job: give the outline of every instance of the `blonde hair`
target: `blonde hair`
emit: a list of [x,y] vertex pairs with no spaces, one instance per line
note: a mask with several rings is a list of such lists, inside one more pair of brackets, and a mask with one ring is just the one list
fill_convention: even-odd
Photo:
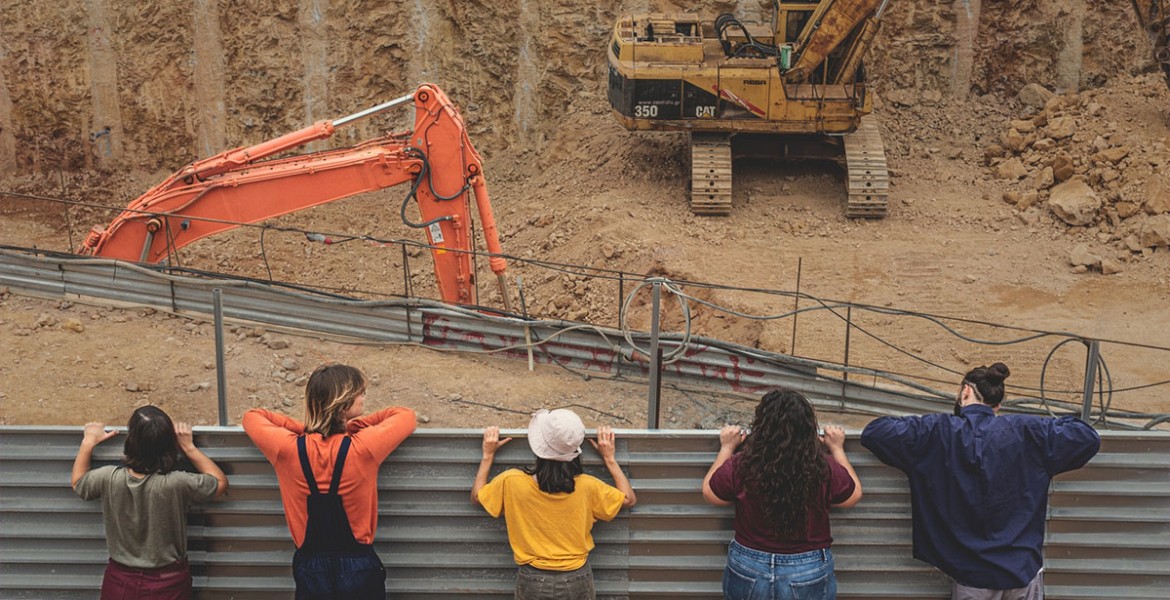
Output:
[[306,386],[306,411],[305,434],[318,433],[327,438],[334,434],[345,433],[346,429],[345,413],[351,408],[357,397],[365,393],[367,385],[366,377],[359,368],[337,363],[328,363],[320,366],[312,373]]

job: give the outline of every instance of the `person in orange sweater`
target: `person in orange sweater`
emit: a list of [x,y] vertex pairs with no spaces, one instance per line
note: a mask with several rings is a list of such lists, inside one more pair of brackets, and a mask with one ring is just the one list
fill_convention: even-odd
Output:
[[261,409],[251,409],[242,417],[245,432],[275,468],[287,522],[296,548],[293,567],[297,600],[343,597],[356,600],[385,599],[385,570],[372,545],[377,526],[377,474],[380,465],[416,427],[415,411],[404,407],[390,407],[362,417],[367,384],[364,374],[357,368],[341,364],[323,364],[312,373],[306,387],[306,422],[302,423],[284,415]]

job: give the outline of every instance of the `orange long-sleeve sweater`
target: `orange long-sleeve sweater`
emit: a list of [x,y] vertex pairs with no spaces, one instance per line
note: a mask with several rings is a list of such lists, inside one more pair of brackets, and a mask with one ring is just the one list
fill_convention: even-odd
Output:
[[[417,427],[414,410],[402,407],[391,407],[349,422],[351,442],[339,488],[354,538],[358,543],[369,544],[373,542],[377,524],[377,475],[380,464]],[[298,548],[303,544],[307,523],[307,498],[309,490],[299,462],[296,439],[305,431],[302,423],[284,415],[261,409],[247,411],[243,418],[243,429],[276,470],[286,520],[295,544]],[[319,434],[309,434],[306,440],[306,452],[320,492],[328,491],[343,435],[333,435],[326,439]]]

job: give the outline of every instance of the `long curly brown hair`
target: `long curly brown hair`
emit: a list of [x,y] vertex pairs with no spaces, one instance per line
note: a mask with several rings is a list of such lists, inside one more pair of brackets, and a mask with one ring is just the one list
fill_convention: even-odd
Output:
[[757,407],[750,434],[742,445],[737,467],[747,494],[763,508],[767,524],[782,538],[798,537],[807,527],[808,507],[817,500],[829,475],[829,467],[818,438],[816,414],[810,402],[798,392],[786,390],[773,390],[764,395]]

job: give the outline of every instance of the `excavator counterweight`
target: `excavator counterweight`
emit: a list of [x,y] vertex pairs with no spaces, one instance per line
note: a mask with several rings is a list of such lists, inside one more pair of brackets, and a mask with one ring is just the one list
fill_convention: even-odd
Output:
[[[319,123],[259,144],[229,150],[186,166],[129,204],[108,226],[93,228],[80,250],[80,254],[155,264],[167,259],[184,246],[220,232],[363,193],[410,182],[411,188],[400,213],[405,224],[425,230],[432,252],[440,297],[447,303],[470,305],[478,303],[472,257],[470,197],[474,194],[492,269],[499,279],[506,310],[510,310],[508,293],[504,286],[505,265],[480,159],[470,141],[460,113],[439,87],[424,83],[414,93],[347,117]],[[415,104],[415,126],[409,131],[389,134],[348,147],[280,158],[268,158],[333,135],[335,129],[360,118],[409,102]],[[417,203],[422,222],[414,223],[407,218],[404,205],[412,196]]]

